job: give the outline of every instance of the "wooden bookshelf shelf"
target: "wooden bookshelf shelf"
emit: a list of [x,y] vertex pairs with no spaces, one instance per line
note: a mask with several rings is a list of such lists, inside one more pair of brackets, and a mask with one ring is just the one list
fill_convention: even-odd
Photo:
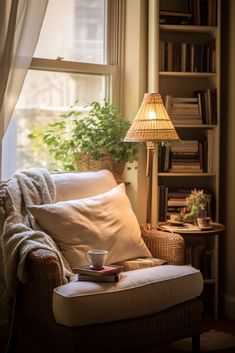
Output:
[[180,78],[178,77],[183,78],[187,77],[190,78],[212,78],[216,76],[216,73],[200,72],[183,72],[165,71],[160,71],[159,74],[161,76],[166,76]]
[[180,32],[184,32],[189,33],[187,32],[196,33],[214,33],[217,31],[217,27],[215,26],[207,26],[183,25],[160,25],[159,28],[162,31],[167,31]]
[[215,177],[216,174],[214,173],[177,173],[163,172],[159,172],[158,175],[160,177],[183,177],[187,176],[200,177]]

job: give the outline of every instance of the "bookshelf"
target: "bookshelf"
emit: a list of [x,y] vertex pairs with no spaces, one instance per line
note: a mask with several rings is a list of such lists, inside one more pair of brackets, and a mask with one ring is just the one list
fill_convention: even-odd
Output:
[[[193,98],[197,97],[196,93],[200,92],[200,104],[204,104],[204,109],[215,109],[213,118],[203,117],[201,123],[195,118],[194,122],[189,123],[178,117],[178,122],[173,123],[181,140],[198,142],[203,145],[203,157],[198,156],[198,162],[191,162],[195,166],[203,160],[204,166],[181,169],[181,172],[174,172],[174,168],[159,168],[160,162],[159,147],[155,153],[155,162],[153,176],[155,182],[153,186],[152,223],[158,223],[159,219],[163,215],[163,211],[159,209],[159,206],[166,208],[167,196],[162,189],[192,189],[196,188],[208,190],[211,194],[212,218],[214,222],[219,222],[219,193],[220,129],[220,94],[221,90],[220,71],[221,29],[221,21],[220,16],[221,0],[191,0],[187,1],[181,0],[176,1],[166,0],[149,0],[149,9],[148,88],[149,92],[155,91],[160,93],[165,103],[167,96],[182,98]],[[218,287],[218,278],[212,280],[207,278],[204,282],[208,285],[215,285],[216,292]],[[213,92],[213,102],[210,106],[204,101],[208,99],[205,92]],[[214,252],[215,246],[212,241],[211,249],[218,262],[218,251]],[[168,14],[164,16],[166,12],[173,13],[174,21]],[[204,7],[200,13],[200,6]],[[182,15],[184,12],[188,16]],[[200,240],[198,246],[200,247]]]

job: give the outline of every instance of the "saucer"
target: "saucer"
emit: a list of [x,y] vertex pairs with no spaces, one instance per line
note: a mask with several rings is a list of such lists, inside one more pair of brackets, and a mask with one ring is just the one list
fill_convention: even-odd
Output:
[[204,230],[208,230],[213,228],[213,226],[211,225],[207,225],[209,226],[198,226],[199,229]]

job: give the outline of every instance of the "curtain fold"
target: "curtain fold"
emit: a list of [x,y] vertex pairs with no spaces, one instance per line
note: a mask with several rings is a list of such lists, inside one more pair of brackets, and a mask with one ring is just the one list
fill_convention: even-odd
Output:
[[[31,62],[37,43],[41,27],[48,3],[48,0],[0,0],[0,140],[0,170],[2,163],[2,139],[9,123],[23,84],[26,74]],[[11,314],[11,309],[7,304],[6,290],[0,280],[0,301],[4,302],[5,299],[6,305],[0,311],[0,350],[4,349],[4,344],[6,344],[7,338],[10,334],[9,330],[10,326],[9,322]]]
[[49,0],[1,0],[0,3],[0,85],[0,137],[2,142],[3,137],[11,118],[13,111],[18,99],[26,74],[31,62],[37,43],[47,6]]

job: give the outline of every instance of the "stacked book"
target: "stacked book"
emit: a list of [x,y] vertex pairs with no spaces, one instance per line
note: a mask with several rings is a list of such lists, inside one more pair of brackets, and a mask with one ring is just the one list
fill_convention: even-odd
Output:
[[168,186],[164,185],[160,185],[159,188],[159,218],[158,216],[159,221],[166,221],[166,220],[171,218],[171,215],[181,216],[180,215],[182,207],[183,209],[186,205],[186,197],[190,194],[191,190],[192,189],[184,188],[169,188]]
[[123,266],[115,265],[105,265],[102,269],[96,270],[98,269],[94,269],[90,266],[85,266],[74,268],[73,267],[73,272],[78,274],[78,280],[81,281],[103,282],[118,282],[120,277],[120,274],[123,270]]
[[168,172],[175,173],[203,173],[203,157],[200,146],[198,140],[181,140],[179,141],[173,141],[171,144],[171,156],[170,161],[171,165]]
[[213,131],[209,129],[206,132],[206,136],[201,140],[183,140],[171,143],[171,145],[159,145],[158,150],[158,169],[159,173],[169,172],[174,173],[198,173],[202,172],[213,173],[214,168],[213,161]]
[[171,119],[173,124],[194,125],[201,125],[202,123],[202,116],[201,101],[201,97],[198,93],[198,96],[194,98],[183,98],[173,97],[170,95],[166,95],[166,98],[165,103],[166,109]]
[[168,189],[167,200],[167,211],[166,218],[169,219],[171,218],[171,215],[175,215],[179,216],[183,207],[184,209],[186,205],[186,197],[190,194],[191,190],[192,189],[186,188],[170,188]]

